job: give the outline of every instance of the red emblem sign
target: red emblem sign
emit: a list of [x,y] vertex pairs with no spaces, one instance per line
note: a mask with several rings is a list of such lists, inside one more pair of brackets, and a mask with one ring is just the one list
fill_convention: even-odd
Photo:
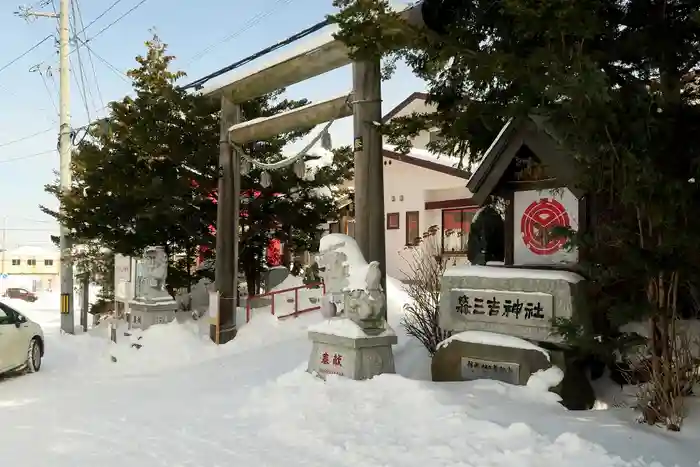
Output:
[[554,199],[544,198],[533,202],[525,209],[521,219],[521,234],[523,241],[529,250],[538,255],[549,255],[558,252],[566,243],[566,238],[552,236],[552,230],[556,227],[570,227],[570,218],[564,206],[558,201]]

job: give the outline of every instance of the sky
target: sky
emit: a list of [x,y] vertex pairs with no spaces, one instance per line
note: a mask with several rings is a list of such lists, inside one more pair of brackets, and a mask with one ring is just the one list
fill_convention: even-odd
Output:
[[[104,106],[110,101],[119,99],[130,92],[132,86],[123,73],[136,66],[135,57],[145,51],[144,43],[154,30],[169,47],[169,53],[177,57],[174,67],[187,73],[183,84],[219,69],[316,23],[335,10],[331,0],[209,0],[172,2],[164,0],[121,0],[110,10],[106,11],[116,0],[72,0],[73,6],[82,18],[91,51],[81,48],[80,62],[76,53],[72,53],[71,110],[72,127],[80,127],[96,117],[105,115]],[[10,63],[48,35],[56,36],[57,19],[39,18],[29,21],[15,15],[19,5],[11,1],[3,1],[0,7],[0,30],[13,39],[0,49],[0,90],[3,94],[3,104],[0,108],[0,228],[4,227],[6,249],[27,245],[51,247],[50,235],[58,232],[58,226],[38,208],[40,204],[54,208],[58,205],[53,197],[44,192],[44,186],[55,179],[59,160],[56,148],[58,129],[58,56],[55,40],[48,40],[14,63]],[[286,96],[317,101],[349,92],[352,88],[350,67],[345,67],[288,88]],[[383,112],[387,112],[411,93],[424,90],[425,85],[405,67],[399,67],[397,73],[383,85]],[[334,146],[352,143],[352,118],[335,122],[331,130]],[[259,66],[261,61],[274,60],[274,53],[253,62],[250,67]],[[36,11],[52,11],[50,0],[46,6],[37,3]],[[303,41],[287,47],[302,47]],[[245,67],[231,74],[243,72]]]

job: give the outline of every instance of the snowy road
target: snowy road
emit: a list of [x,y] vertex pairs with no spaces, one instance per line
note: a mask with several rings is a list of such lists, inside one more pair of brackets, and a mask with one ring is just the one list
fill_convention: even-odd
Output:
[[[611,411],[567,412],[548,393],[486,381],[440,385],[387,374],[365,383],[331,378],[325,383],[302,371],[310,349],[304,328],[320,318],[313,316],[279,322],[268,316],[258,316],[242,329],[233,344],[217,348],[192,332],[192,327],[173,325],[158,326],[143,334],[143,349],[110,345],[104,336],[59,336],[57,312],[42,304],[25,312],[43,325],[48,339],[45,366],[40,374],[0,380],[0,456],[3,465],[27,467],[154,467],[281,466],[522,467],[698,467],[700,452],[694,445],[692,428],[678,435],[630,423],[632,413]],[[400,346],[396,353],[399,373],[415,375],[421,348]],[[111,362],[109,355],[118,355],[118,363]]]

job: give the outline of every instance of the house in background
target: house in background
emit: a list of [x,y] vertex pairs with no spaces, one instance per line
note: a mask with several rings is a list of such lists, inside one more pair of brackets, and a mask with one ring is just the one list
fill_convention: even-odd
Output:
[[24,246],[14,249],[9,249],[0,253],[0,274],[8,276],[3,279],[2,288],[19,287],[35,292],[59,290],[59,282],[60,254],[57,249],[28,246]]
[[[454,257],[457,264],[466,262],[467,239],[472,219],[479,207],[471,201],[472,193],[465,187],[472,174],[469,170],[456,169],[457,159],[435,154],[427,150],[428,143],[440,136],[438,131],[426,131],[420,133],[412,140],[413,148],[408,154],[401,154],[385,140],[383,149],[384,181],[384,199],[386,238],[386,271],[389,276],[404,280],[406,267],[405,246],[411,243],[431,226],[438,226],[440,233],[438,240],[443,252]],[[386,114],[383,120],[387,122],[394,118],[411,115],[415,112],[422,113],[431,113],[435,109],[426,104],[427,94],[415,92]],[[329,231],[353,235],[353,223],[348,217],[351,213],[344,213],[340,224],[329,226]]]

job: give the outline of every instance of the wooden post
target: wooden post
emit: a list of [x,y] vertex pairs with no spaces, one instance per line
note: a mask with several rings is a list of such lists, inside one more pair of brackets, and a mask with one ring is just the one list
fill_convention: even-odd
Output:
[[365,125],[366,117],[365,113],[366,107],[364,89],[364,85],[366,70],[366,62],[354,62],[352,67],[353,73],[353,118],[354,138],[353,142],[354,156],[354,192],[355,214],[355,239],[364,258],[369,261],[370,248],[369,231],[369,204],[367,188],[369,176],[369,170],[366,145],[367,133]]
[[378,124],[382,121],[381,104],[381,68],[379,60],[357,62],[353,63],[354,113],[355,160],[355,237],[366,261],[379,261],[382,274],[382,286],[386,291],[386,266],[384,213],[383,150],[382,136]]
[[234,338],[236,333],[235,310],[237,269],[237,254],[238,232],[234,229],[238,224],[237,219],[233,219],[237,215],[235,190],[236,166],[233,153],[229,144],[228,131],[231,125],[240,122],[240,107],[234,104],[224,96],[221,96],[221,105],[220,139],[218,197],[217,206],[215,283],[218,294],[219,303],[216,322],[210,326],[210,338],[218,344],[224,344]]

